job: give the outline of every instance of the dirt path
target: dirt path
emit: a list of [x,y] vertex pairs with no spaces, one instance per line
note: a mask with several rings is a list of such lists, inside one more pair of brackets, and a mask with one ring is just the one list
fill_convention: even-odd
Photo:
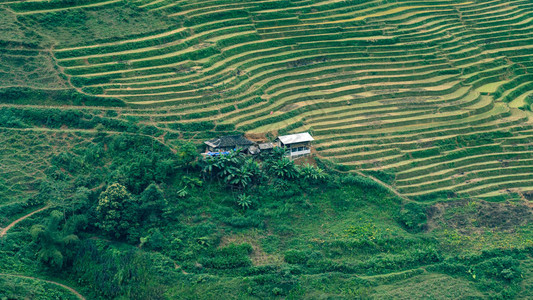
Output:
[[0,276],[4,276],[22,278],[26,279],[37,280],[45,282],[59,286],[69,291],[73,294],[78,298],[82,300],[86,300],[86,298],[84,297],[78,292],[72,288],[63,284],[56,282],[48,280],[46,280],[34,277],[20,275],[10,274],[0,273]]
[[3,237],[7,232],[10,229],[15,225],[20,222],[29,217],[50,207],[50,205],[46,205],[45,207],[41,208],[30,213],[14,221],[0,231],[0,237]]
[[[423,274],[424,273],[427,273],[426,267],[432,265],[428,265],[420,267],[411,269],[410,269],[394,272],[386,273],[382,274],[370,275],[366,276],[362,275],[357,277],[364,279],[368,279],[379,278],[394,275],[398,275],[403,274],[414,271],[421,270]],[[421,274],[417,274],[414,276],[416,276]]]

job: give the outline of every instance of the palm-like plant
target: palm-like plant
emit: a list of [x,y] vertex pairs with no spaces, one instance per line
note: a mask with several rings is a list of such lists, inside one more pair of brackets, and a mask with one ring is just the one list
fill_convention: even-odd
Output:
[[226,178],[226,182],[232,185],[243,189],[250,185],[253,181],[255,168],[257,167],[255,161],[254,163],[251,159],[247,159],[243,164],[238,167],[234,167],[228,168],[228,174]]
[[208,156],[203,160],[202,161],[202,172],[205,174],[210,174],[210,176],[212,176],[216,169],[217,160],[213,157],[212,156]]
[[212,177],[217,177],[233,187],[237,187],[243,189],[250,185],[255,177],[260,171],[258,164],[251,159],[252,158],[246,160],[244,155],[239,148],[238,150],[232,151],[226,155],[222,155],[211,157],[207,157],[204,161],[203,172],[210,175]]
[[76,252],[77,243],[79,242],[79,238],[71,232],[77,226],[75,225],[70,229],[67,225],[60,231],[60,222],[64,217],[63,213],[56,211],[52,211],[46,225],[33,225],[30,230],[33,241],[39,248],[37,255],[39,261],[49,268],[57,270],[61,269],[65,261],[73,257]]
[[306,164],[300,168],[300,175],[304,180],[311,181],[318,181],[322,180],[326,178],[326,174],[322,169],[313,166],[308,163]]
[[252,200],[251,196],[243,194],[242,194],[237,197],[237,204],[243,209],[248,209],[252,204]]
[[270,162],[268,167],[269,171],[270,172],[275,176],[280,178],[291,179],[297,178],[299,174],[294,164],[294,162],[289,159],[285,157],[282,158],[278,160],[275,160]]

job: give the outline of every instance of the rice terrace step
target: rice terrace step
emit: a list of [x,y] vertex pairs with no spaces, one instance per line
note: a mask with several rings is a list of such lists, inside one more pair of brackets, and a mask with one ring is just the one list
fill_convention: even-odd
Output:
[[[519,289],[511,261],[523,254],[510,253],[504,235],[487,236],[497,226],[483,224],[485,218],[512,218],[516,212],[509,203],[531,207],[533,188],[533,1],[525,0],[113,0],[0,0],[0,168],[0,227],[47,205],[45,212],[28,216],[0,238],[11,250],[27,243],[31,249],[54,245],[49,252],[38,251],[38,259],[66,266],[75,259],[56,255],[79,241],[76,233],[91,241],[76,259],[88,259],[89,254],[122,246],[101,246],[114,239],[100,235],[103,221],[96,222],[101,211],[69,223],[69,212],[91,209],[78,203],[91,200],[94,209],[113,183],[95,181],[110,175],[127,188],[114,191],[133,201],[146,201],[145,220],[169,215],[182,223],[171,233],[159,229],[116,236],[118,243],[133,244],[125,236],[134,236],[139,251],[164,252],[157,263],[143,261],[147,265],[178,270],[173,276],[196,282],[193,288],[173,287],[165,295],[198,295],[198,286],[209,286],[204,297],[233,297],[220,287],[247,286],[251,293],[242,299],[277,298],[281,299],[330,298],[349,299],[440,298],[421,289],[406,293],[398,283],[416,287],[418,279],[431,286],[428,290],[443,290],[442,298],[461,298],[456,289],[472,291],[465,298],[532,297]],[[318,183],[324,174],[313,173],[314,168],[334,173],[340,179],[326,186],[341,190],[351,185],[400,198],[401,211],[396,214],[407,232],[435,230],[446,243],[426,246],[401,263],[392,249],[396,242],[386,224],[354,227],[336,216],[364,220],[364,215],[309,201],[307,193],[291,198],[292,175],[281,172],[282,164],[290,165]],[[115,294],[111,288],[97,286],[108,294],[91,292],[91,280],[84,277],[64,279],[70,285],[39,279],[54,274],[53,268],[21,267],[22,274],[12,260],[10,269],[1,270],[0,299],[9,285],[37,285],[36,291],[6,294],[23,298],[70,297],[59,287],[104,299],[142,299],[158,288],[142,293],[131,288],[145,279],[124,271],[129,291]],[[235,175],[216,173],[220,166],[240,161],[248,167],[239,174],[245,177],[261,169],[280,172],[275,184],[278,196],[293,199],[290,204],[260,206],[261,197],[252,196]],[[504,267],[509,277],[498,281],[504,287],[496,296],[473,287],[491,276],[481,274],[483,255],[497,248],[508,257],[492,264]],[[198,199],[203,188],[217,200],[195,217],[188,215],[195,205],[182,204],[182,211],[163,210],[151,202],[157,193],[170,199]],[[461,278],[448,276],[460,258],[449,263],[431,251],[456,251],[459,244],[484,253],[472,260]],[[107,155],[149,147],[166,154],[140,159],[130,167],[119,168]],[[271,145],[288,148],[289,163],[272,148],[243,159],[238,146]],[[261,230],[277,222],[271,219],[297,211],[289,220],[299,230],[277,226],[275,236]],[[385,262],[373,271],[363,271],[379,253],[403,268],[388,271]],[[295,203],[309,210],[320,209],[337,223],[331,230],[327,218],[308,219],[305,210],[293,210]],[[427,224],[410,228],[402,217],[416,218],[415,205],[423,206]],[[297,285],[320,285],[327,281],[342,288],[315,292],[298,291]],[[303,135],[305,144],[290,147],[274,139]],[[253,162],[252,157],[264,159],[269,152],[283,161],[269,165]],[[237,283],[226,263],[247,274],[245,283]],[[205,144],[211,146],[208,155],[183,163]],[[238,217],[221,208],[237,196]],[[216,148],[214,143],[232,138],[250,142]],[[346,288],[347,274],[358,274],[358,288]],[[509,241],[532,247],[526,231],[520,231],[520,239]],[[158,180],[181,168],[183,175],[166,183]],[[145,259],[141,257],[112,256],[115,263]],[[314,250],[291,249],[303,240],[313,244]],[[500,203],[501,207],[485,215],[479,211],[491,205],[485,203]],[[68,188],[67,180],[79,175],[75,183],[92,188]],[[130,182],[149,173],[152,181],[135,185]],[[487,251],[474,236],[486,238],[494,247]],[[335,196],[334,207],[349,206],[343,196]],[[52,212],[45,226],[34,222],[44,213]],[[229,177],[233,182],[225,195],[218,190]],[[102,273],[111,276],[103,257],[98,258]],[[260,280],[279,282],[274,286],[260,290]],[[253,207],[266,217],[262,222],[254,222]],[[191,228],[211,218],[218,218],[218,223]],[[414,249],[419,242],[406,237],[402,242]],[[16,227],[33,224],[27,236]],[[310,232],[318,228],[317,221],[324,222],[316,239]],[[214,276],[224,276],[224,282],[210,285]],[[529,278],[519,286],[531,290],[533,283]],[[182,167],[170,164],[172,155],[178,157]],[[297,274],[308,276],[306,282],[293,280]],[[196,236],[195,241],[183,238],[184,232]],[[59,289],[46,294],[47,283]],[[378,232],[386,238],[375,244]],[[455,286],[442,288],[443,280]],[[107,229],[127,226],[120,222]],[[261,189],[266,198],[275,197]],[[235,261],[220,259],[225,255]]]

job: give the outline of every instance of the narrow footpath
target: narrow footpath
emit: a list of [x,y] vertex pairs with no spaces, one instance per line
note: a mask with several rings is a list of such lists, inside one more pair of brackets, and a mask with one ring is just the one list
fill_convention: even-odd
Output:
[[50,207],[50,205],[46,205],[46,206],[30,213],[14,221],[0,231],[0,238],[4,236],[7,232],[9,230],[15,225],[20,222],[29,217]]
[[86,298],[84,297],[78,292],[72,288],[63,284],[56,282],[48,280],[46,280],[34,277],[21,275],[9,274],[0,273],[0,276],[14,277],[26,279],[36,280],[41,281],[55,285],[63,288],[69,291],[81,300],[86,300]]

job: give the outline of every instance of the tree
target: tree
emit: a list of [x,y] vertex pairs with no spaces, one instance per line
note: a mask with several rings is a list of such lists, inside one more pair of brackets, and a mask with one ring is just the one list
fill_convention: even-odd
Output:
[[188,173],[190,169],[196,165],[199,155],[196,146],[191,142],[187,142],[178,149],[177,155],[179,160],[179,164],[183,166],[184,166]]
[[205,177],[205,174],[208,174],[211,179],[216,175],[218,164],[218,162],[216,158],[212,156],[208,156],[200,162],[202,162],[202,172]]
[[174,171],[175,161],[175,160],[171,158],[166,158],[168,159],[161,159],[157,160],[155,164],[154,179],[157,182],[163,182],[172,175]]
[[71,213],[81,211],[89,206],[89,198],[91,194],[91,190],[85,187],[78,187],[75,192],[71,199],[71,200],[68,204],[70,212]]
[[147,220],[154,221],[160,218],[165,207],[167,203],[162,191],[156,183],[152,183],[141,193],[140,198],[140,207],[142,215],[142,220]]
[[47,220],[46,225],[35,225],[31,227],[30,232],[32,239],[37,245],[39,249],[37,253],[38,260],[47,268],[55,270],[59,270],[73,258],[76,251],[79,240],[77,236],[73,234],[69,227],[65,227],[62,231],[59,227],[60,222],[63,218],[63,213],[56,210],[52,212]]
[[121,168],[125,176],[125,183],[128,188],[133,192],[137,194],[141,193],[154,179],[155,167],[154,169],[155,157],[149,157],[148,155],[138,154],[133,161],[124,164]]
[[128,192],[124,186],[118,183],[111,184],[106,190],[100,194],[98,204],[96,209],[97,217],[99,221],[97,225],[108,234],[116,238],[122,238],[131,235],[133,229],[135,229],[138,225],[137,208],[138,204],[135,198]]
[[202,172],[209,175],[212,178],[216,177],[220,179],[229,186],[244,189],[262,177],[261,169],[258,163],[251,158],[246,158],[240,150],[232,151],[229,154],[216,156],[209,156],[204,159],[203,162]]

